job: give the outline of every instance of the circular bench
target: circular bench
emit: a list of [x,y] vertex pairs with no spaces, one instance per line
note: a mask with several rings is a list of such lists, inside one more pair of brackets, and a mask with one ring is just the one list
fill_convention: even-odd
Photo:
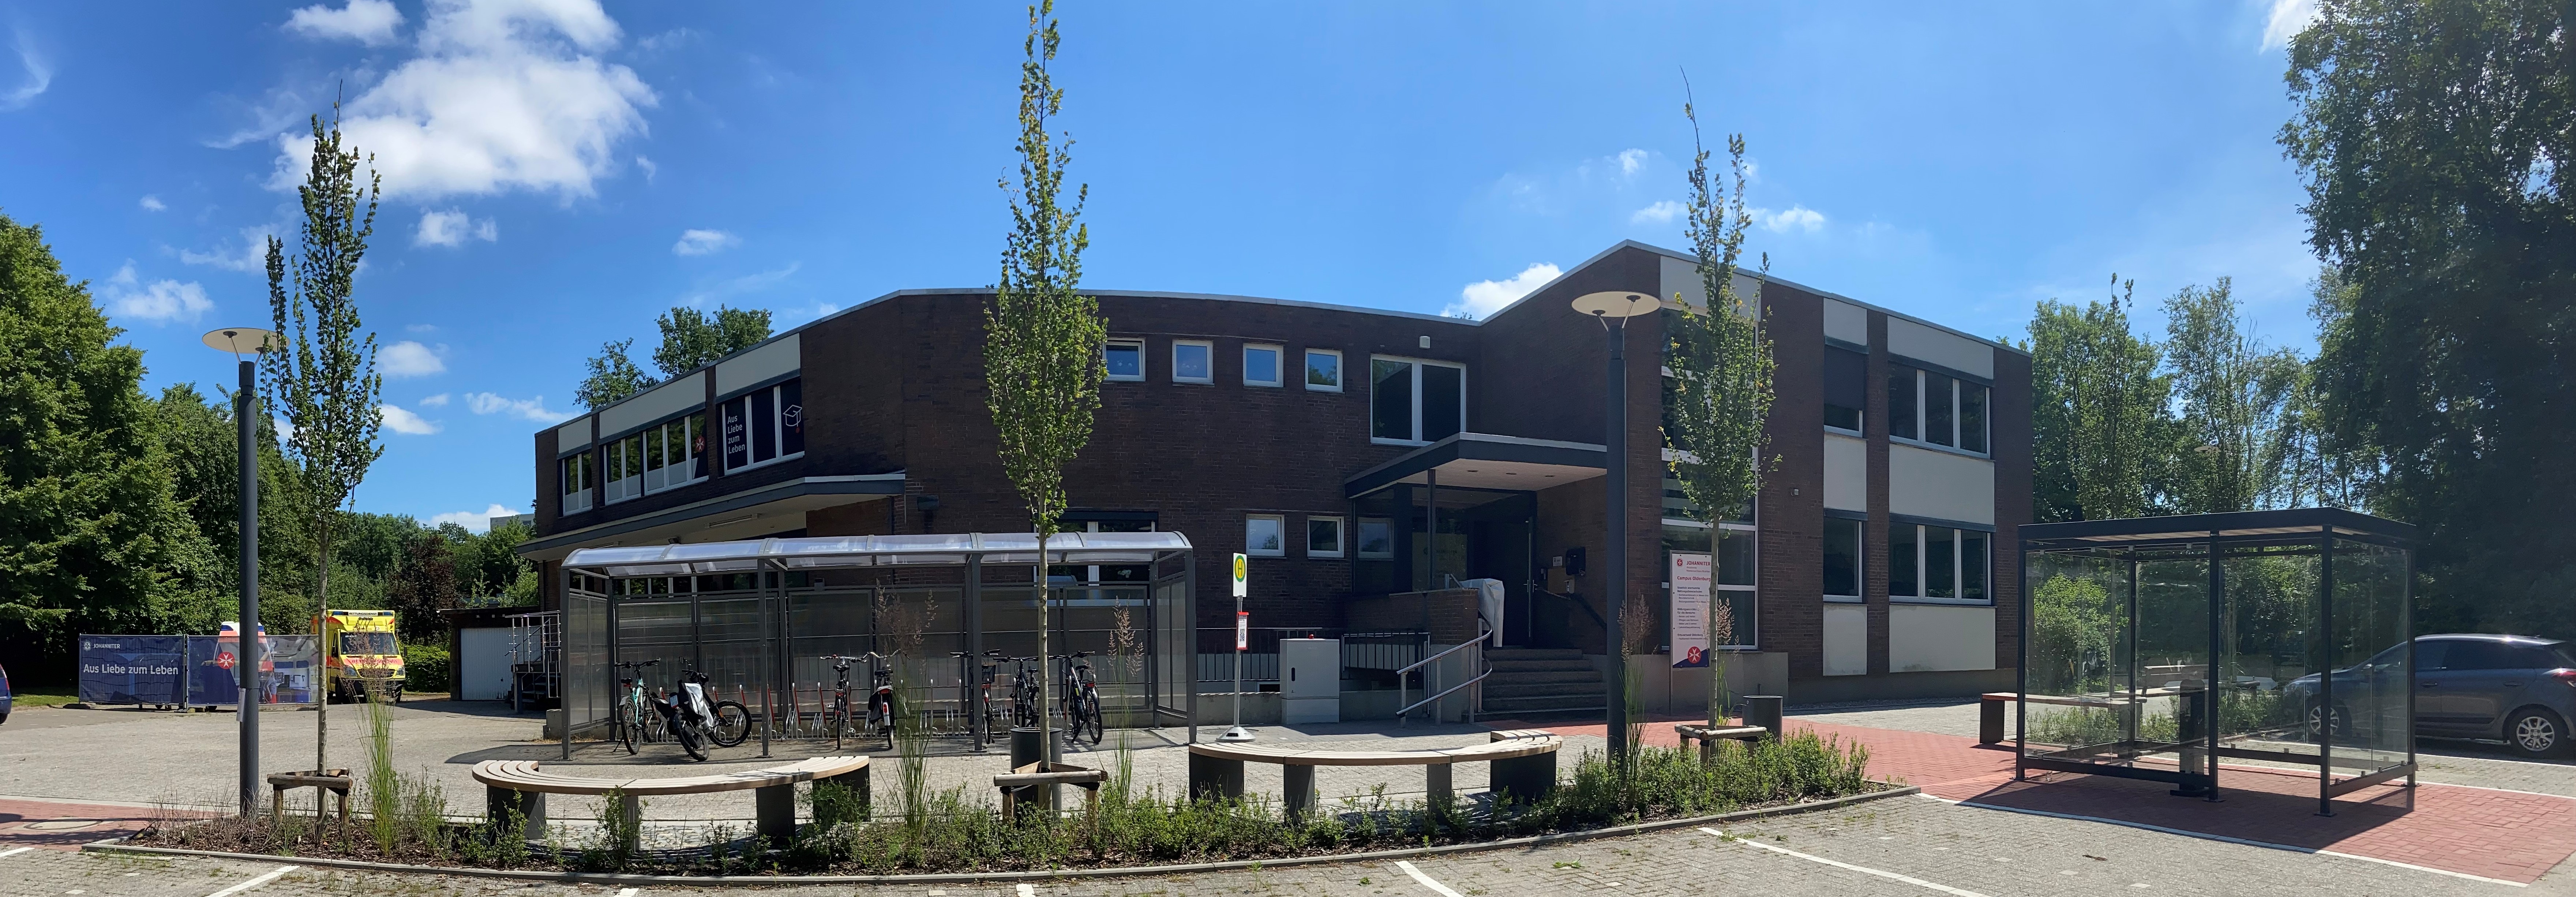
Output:
[[1435,805],[1453,800],[1451,766],[1464,762],[1491,762],[1490,791],[1525,802],[1534,801],[1555,787],[1557,754],[1562,742],[1560,736],[1541,730],[1491,731],[1488,743],[1451,748],[1386,751],[1350,751],[1234,743],[1195,743],[1188,746],[1190,791],[1192,797],[1243,797],[1243,764],[1250,762],[1281,764],[1283,776],[1282,809],[1293,818],[1309,812],[1314,799],[1314,769],[1319,766],[1423,766],[1428,797]]
[[487,789],[487,817],[498,823],[513,811],[524,819],[523,834],[532,839],[544,837],[545,794],[621,795],[625,819],[638,819],[641,797],[754,790],[758,833],[783,843],[794,835],[795,785],[801,782],[837,781],[855,791],[862,808],[869,803],[868,756],[813,757],[790,765],[686,777],[647,778],[570,776],[544,770],[537,760],[488,760],[476,764],[471,775]]

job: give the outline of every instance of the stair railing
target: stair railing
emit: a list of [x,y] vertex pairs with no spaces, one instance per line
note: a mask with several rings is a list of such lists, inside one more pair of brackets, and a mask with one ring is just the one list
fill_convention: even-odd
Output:
[[[1478,686],[1492,672],[1483,658],[1483,645],[1491,636],[1491,628],[1479,617],[1477,635],[1469,641],[1434,654],[1397,671],[1400,705],[1404,702],[1407,694],[1406,675],[1418,669],[1430,668],[1425,672],[1426,693],[1437,687],[1438,667],[1432,665],[1453,654],[1468,652],[1468,669],[1473,675],[1465,681],[1410,704],[1404,704],[1398,712],[1400,726],[1409,725],[1409,714],[1416,709],[1436,702],[1460,690]],[[1467,721],[1473,724],[1481,698],[1481,688],[1472,694],[1467,713]]]

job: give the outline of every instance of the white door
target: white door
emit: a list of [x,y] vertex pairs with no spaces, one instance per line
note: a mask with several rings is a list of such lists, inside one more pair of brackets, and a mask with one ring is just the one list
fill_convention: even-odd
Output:
[[454,659],[456,682],[455,700],[463,701],[478,700],[499,701],[508,699],[511,685],[511,629],[504,627],[465,628],[459,632],[459,656]]

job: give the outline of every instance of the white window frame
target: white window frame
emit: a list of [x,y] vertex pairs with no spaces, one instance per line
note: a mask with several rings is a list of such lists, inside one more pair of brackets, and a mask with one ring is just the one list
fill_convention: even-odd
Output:
[[[1336,515],[1309,515],[1306,519],[1307,523],[1305,544],[1306,553],[1310,558],[1339,559],[1345,557],[1345,544],[1347,540],[1348,530],[1346,518]],[[1313,537],[1313,526],[1319,522],[1330,522],[1333,528],[1333,547],[1329,550],[1319,550],[1315,547]]]
[[1140,382],[1147,379],[1146,341],[1142,339],[1126,338],[1112,338],[1104,341],[1103,350],[1104,372],[1107,368],[1107,353],[1112,346],[1132,348],[1136,353],[1137,371],[1134,375],[1105,374],[1104,380],[1120,382]]
[[[1248,556],[1267,557],[1285,557],[1288,553],[1286,516],[1278,514],[1246,514],[1246,531],[1245,552]],[[1278,540],[1278,547],[1271,549],[1262,549],[1253,543],[1252,526],[1255,521],[1267,521],[1275,527],[1274,532]]]
[[[1301,367],[1300,377],[1307,390],[1339,393],[1344,391],[1344,384],[1347,378],[1347,370],[1343,354],[1340,350],[1310,348],[1304,351],[1305,362]],[[1328,385],[1314,383],[1309,376],[1313,359],[1318,356],[1327,356],[1333,358],[1334,382]]]
[[[692,417],[703,419],[704,411],[692,411],[646,428],[640,432],[648,442],[663,438],[672,425],[679,424],[683,432],[679,448],[684,455],[682,461],[672,462],[673,447],[666,439],[661,447],[665,463],[661,470],[668,471],[675,466],[685,465],[696,457],[686,455],[691,435],[708,435],[689,432]],[[660,485],[654,485],[654,470],[647,469],[644,493],[648,495],[696,484],[707,480],[707,476],[673,480],[670,474],[664,472]],[[714,447],[718,444],[710,437],[709,446]],[[711,462],[707,465],[711,468],[715,465]]]
[[[1369,412],[1370,440],[1372,444],[1418,446],[1430,445],[1432,441],[1419,438],[1425,431],[1423,413],[1424,390],[1422,373],[1424,366],[1433,365],[1456,369],[1459,373],[1459,425],[1456,432],[1466,432],[1468,381],[1468,369],[1465,363],[1389,355],[1370,355],[1372,369],[1370,373],[1372,394]],[[1375,386],[1374,363],[1381,360],[1411,364],[1411,432],[1415,438],[1399,439],[1378,436],[1374,433],[1375,413],[1374,390]]]
[[[1867,543],[1868,521],[1861,519],[1827,516],[1823,520],[1829,526],[1838,523],[1852,525],[1856,538],[1853,555],[1854,569],[1854,592],[1850,594],[1823,593],[1823,600],[1829,603],[1865,603]],[[1825,556],[1820,544],[1820,574],[1822,560]]]
[[[559,516],[586,512],[592,508],[596,483],[596,455],[586,448],[583,452],[560,457],[558,465],[559,487]],[[571,477],[565,475],[579,472],[583,481],[572,489],[564,489]]]
[[[1172,383],[1214,384],[1214,354],[1212,341],[1200,340],[1174,339],[1171,344]],[[1199,347],[1207,353],[1207,376],[1200,378],[1184,377],[1181,372],[1182,366],[1178,357],[1183,346],[1192,346]]]
[[[1245,386],[1276,388],[1284,385],[1286,354],[1283,346],[1273,344],[1247,343],[1242,346],[1243,377]],[[1265,350],[1273,355],[1272,371],[1273,379],[1266,381],[1252,379],[1252,353]]]
[[[602,448],[603,477],[606,487],[606,504],[615,504],[640,498],[643,494],[642,450],[641,431],[606,440]],[[634,440],[632,450],[635,473],[631,476],[605,477],[611,471],[622,472],[626,468],[629,451],[629,440]]]
[[[1918,594],[1928,589],[1928,531],[1935,528],[1951,530],[1953,534],[1951,556],[1954,592],[1962,589],[1965,577],[1964,554],[1965,534],[1973,532],[1985,535],[1987,544],[1984,586],[1987,594],[1985,598],[1936,597],[1925,594],[1900,595],[1893,592],[1893,577],[1890,584],[1890,601],[1903,603],[1989,606],[1993,604],[1994,588],[1995,537],[1991,531],[1963,527],[1952,527],[1929,524],[1911,524],[1915,529],[1915,584]],[[1891,525],[1908,525],[1900,521]]]

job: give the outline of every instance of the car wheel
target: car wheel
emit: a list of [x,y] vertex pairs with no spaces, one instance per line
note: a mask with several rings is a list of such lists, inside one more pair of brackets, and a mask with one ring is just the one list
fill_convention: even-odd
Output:
[[[2312,704],[2306,711],[2305,722],[2307,732],[2312,739],[2318,739],[2323,729],[2320,724],[2320,709]],[[2333,709],[2331,723],[2334,735],[2339,737],[2344,734],[2347,720],[2343,707],[2337,706]]]
[[2511,749],[2521,756],[2533,758],[2552,757],[2564,752],[2569,742],[2567,722],[2548,710],[2535,708],[2520,711],[2508,719],[2503,733]]

